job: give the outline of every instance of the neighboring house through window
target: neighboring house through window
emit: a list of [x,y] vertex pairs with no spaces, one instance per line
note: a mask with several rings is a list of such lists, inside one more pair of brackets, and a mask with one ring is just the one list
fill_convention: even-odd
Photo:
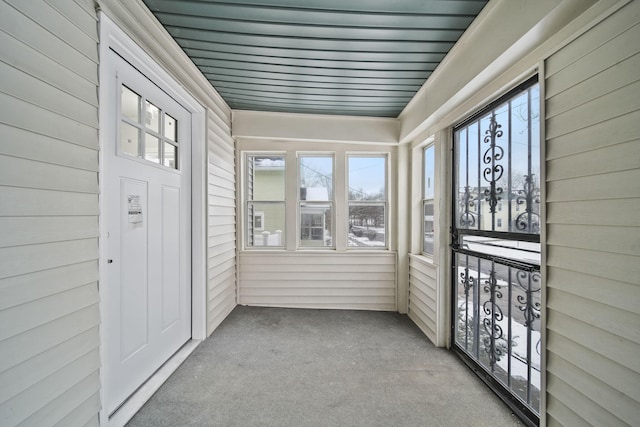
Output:
[[248,154],[246,158],[246,177],[245,190],[246,194],[247,228],[246,247],[284,247],[285,239],[285,156],[277,154]]

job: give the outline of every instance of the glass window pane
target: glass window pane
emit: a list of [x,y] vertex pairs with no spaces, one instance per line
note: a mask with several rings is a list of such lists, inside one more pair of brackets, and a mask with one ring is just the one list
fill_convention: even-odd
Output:
[[156,163],[160,163],[159,148],[159,144],[160,142],[158,138],[153,136],[148,133],[145,133],[145,152],[144,157],[145,159]]
[[247,157],[247,200],[264,201],[283,201],[285,198],[285,157],[282,155],[256,155]]
[[313,204],[307,203],[301,203],[300,208],[300,246],[307,247],[333,247],[332,230],[332,206],[328,204],[317,203]]
[[172,141],[177,142],[177,120],[171,116],[165,113],[164,116],[164,137]]
[[139,116],[140,106],[140,96],[125,86],[123,84],[121,87],[121,114],[131,120],[138,123],[140,122]]
[[247,217],[247,247],[283,247],[285,244],[285,202],[270,203],[250,202],[247,205],[248,216]]
[[164,145],[164,151],[163,164],[168,167],[175,169],[178,169],[177,161],[178,147],[175,146],[169,143],[165,142]]
[[148,101],[145,101],[145,124],[147,128],[155,132],[159,133],[160,119],[159,114],[160,116],[160,110],[154,105]]
[[423,188],[424,194],[424,199],[433,199],[434,195],[435,181],[434,182],[435,174],[434,170],[435,166],[434,154],[435,150],[434,146],[430,146],[424,150],[424,184]]
[[348,247],[386,247],[385,205],[349,205],[349,224]]
[[330,201],[333,197],[333,156],[301,156],[299,161],[300,163],[299,171],[300,187],[300,200],[313,201]]
[[423,240],[423,253],[433,255],[434,251],[434,209],[433,200],[424,202],[423,211],[423,231],[424,235]]
[[141,156],[140,150],[139,137],[139,129],[123,121],[121,122],[120,137],[120,148],[121,152],[132,156],[139,157]]
[[365,156],[361,157],[355,156],[349,156],[348,161],[348,199],[357,201],[364,200],[386,201],[386,175],[385,171],[386,167],[386,157],[382,156]]

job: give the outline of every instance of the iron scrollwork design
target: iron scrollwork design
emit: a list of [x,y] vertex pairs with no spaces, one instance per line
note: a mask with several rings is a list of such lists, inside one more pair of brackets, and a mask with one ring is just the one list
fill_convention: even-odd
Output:
[[484,329],[487,334],[483,339],[484,349],[488,353],[490,364],[492,367],[499,361],[506,351],[506,346],[503,341],[504,332],[499,323],[503,320],[504,316],[501,308],[497,303],[497,299],[501,299],[503,295],[501,290],[502,288],[497,282],[495,270],[492,268],[488,278],[484,283],[484,292],[489,293],[490,298],[483,305],[483,311],[485,315],[482,321]]
[[534,204],[540,205],[540,189],[536,185],[534,178],[534,174],[523,175],[525,179],[522,190],[518,190],[518,196],[515,201],[519,205],[525,204],[525,211],[519,214],[515,219],[515,225],[518,230],[534,233],[538,233],[540,229],[539,220],[539,215],[533,208]]
[[475,226],[476,222],[476,214],[470,209],[476,206],[473,200],[471,190],[469,186],[465,186],[465,190],[463,195],[462,204],[463,209],[459,219],[459,223],[460,227],[466,228],[470,228]]
[[465,298],[464,303],[464,330],[465,348],[469,349],[469,329],[474,327],[470,324],[469,313],[469,302],[470,292],[476,285],[476,278],[469,274],[469,268],[465,267],[464,271],[460,273],[460,282],[463,286]]
[[497,182],[502,176],[504,172],[503,166],[496,163],[502,159],[504,155],[504,149],[496,144],[496,139],[503,136],[503,132],[501,129],[501,125],[497,123],[495,111],[491,113],[489,128],[485,131],[484,143],[488,143],[489,147],[483,155],[483,164],[488,165],[483,171],[483,178],[490,184],[488,188],[484,190],[485,201],[489,202],[489,209],[491,213],[495,213],[498,202],[501,198],[503,191],[502,187],[497,186]]
[[524,326],[531,328],[536,319],[540,319],[540,312],[541,306],[540,302],[535,299],[534,295],[539,293],[541,289],[540,285],[541,277],[540,273],[536,271],[530,272],[518,270],[516,274],[516,280],[519,287],[524,291],[524,295],[517,295],[518,309],[523,312],[525,322]]

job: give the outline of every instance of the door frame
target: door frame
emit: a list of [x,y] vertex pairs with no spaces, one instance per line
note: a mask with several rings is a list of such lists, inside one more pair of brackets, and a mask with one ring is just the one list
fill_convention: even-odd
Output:
[[[206,339],[206,326],[207,228],[207,166],[206,131],[206,109],[191,95],[143,49],[133,40],[111,19],[101,10],[98,15],[100,31],[99,54],[99,82],[109,82],[109,52],[113,50],[185,108],[191,115],[191,340],[197,342]],[[111,106],[108,101],[113,98],[108,91],[115,90],[105,83],[99,85],[99,120],[100,124],[99,137],[99,188],[100,192],[99,201],[99,284],[105,283],[106,259],[104,237],[106,233],[106,222],[103,213],[108,212],[105,205],[105,181],[103,177],[105,161],[105,152],[103,148],[107,143],[103,125],[116,126],[109,123]],[[105,346],[103,330],[104,321],[103,288],[99,287],[101,330],[100,348],[101,359],[105,360]],[[101,394],[100,424],[109,425],[109,419],[104,402],[104,393]],[[101,388],[103,383],[104,370],[101,368],[100,377]]]

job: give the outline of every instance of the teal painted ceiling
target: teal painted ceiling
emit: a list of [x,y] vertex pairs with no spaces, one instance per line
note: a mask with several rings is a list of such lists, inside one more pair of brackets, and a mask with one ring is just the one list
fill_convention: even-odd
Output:
[[142,0],[226,101],[232,109],[320,114],[396,117],[425,81],[485,5],[487,0],[234,0],[221,1],[200,0]]

